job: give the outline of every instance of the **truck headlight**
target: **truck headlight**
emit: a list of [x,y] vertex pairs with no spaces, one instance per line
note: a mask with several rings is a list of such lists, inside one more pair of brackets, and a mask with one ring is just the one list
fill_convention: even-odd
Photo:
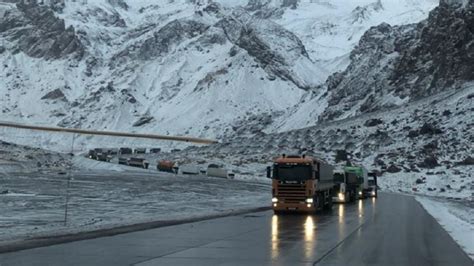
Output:
[[345,197],[343,193],[338,193],[338,197],[340,200],[344,200],[344,196]]
[[362,191],[359,191],[358,194],[361,195],[362,195]]
[[307,200],[306,198],[306,203],[311,204],[313,203],[313,198],[308,198]]
[[278,201],[279,200],[275,197],[272,198],[272,203],[277,203]]

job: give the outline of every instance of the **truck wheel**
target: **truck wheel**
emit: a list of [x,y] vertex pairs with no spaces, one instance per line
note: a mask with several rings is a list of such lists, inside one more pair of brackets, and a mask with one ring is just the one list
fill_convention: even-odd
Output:
[[329,193],[329,196],[327,198],[327,202],[324,206],[324,209],[327,211],[331,211],[332,209],[332,201],[331,197],[332,193]]

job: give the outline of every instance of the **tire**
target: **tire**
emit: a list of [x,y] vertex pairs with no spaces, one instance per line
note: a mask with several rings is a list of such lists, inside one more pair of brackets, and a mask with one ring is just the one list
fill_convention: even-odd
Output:
[[333,210],[332,209],[332,197],[331,199],[332,192],[330,191],[329,195],[328,193],[328,197],[327,201],[328,203],[324,205],[324,210],[329,211]]

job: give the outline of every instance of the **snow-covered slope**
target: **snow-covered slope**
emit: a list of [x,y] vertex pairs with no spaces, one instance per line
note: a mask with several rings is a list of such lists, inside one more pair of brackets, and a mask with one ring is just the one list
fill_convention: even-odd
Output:
[[[365,30],[383,21],[395,24],[413,23],[427,17],[428,11],[437,5],[436,0],[405,0],[397,4],[392,1],[257,1],[199,1],[181,0],[158,3],[154,1],[97,0],[93,1],[65,1],[64,5],[43,6],[29,5],[18,7],[14,4],[2,2],[0,9],[3,14],[0,24],[0,93],[5,96],[0,99],[2,119],[19,122],[87,128],[108,129],[223,138],[239,134],[254,134],[263,130],[270,132],[298,128],[315,123],[327,104],[325,86],[320,86],[332,72],[344,69],[349,63],[349,53]],[[56,31],[50,31],[39,22],[42,14],[59,25]],[[25,29],[45,31],[40,39],[24,37]],[[52,14],[63,20],[53,19]]]

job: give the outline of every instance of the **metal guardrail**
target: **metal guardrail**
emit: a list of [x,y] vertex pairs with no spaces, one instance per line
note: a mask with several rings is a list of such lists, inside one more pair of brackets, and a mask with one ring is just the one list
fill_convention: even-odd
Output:
[[0,122],[0,127],[4,127],[33,130],[53,132],[68,133],[80,134],[87,135],[93,135],[110,136],[117,137],[138,138],[173,141],[177,141],[194,143],[203,144],[214,144],[219,142],[215,140],[198,138],[182,136],[171,136],[151,134],[145,134],[131,133],[111,131],[104,131],[88,130],[67,128],[53,127],[38,126],[21,124],[4,122]]

